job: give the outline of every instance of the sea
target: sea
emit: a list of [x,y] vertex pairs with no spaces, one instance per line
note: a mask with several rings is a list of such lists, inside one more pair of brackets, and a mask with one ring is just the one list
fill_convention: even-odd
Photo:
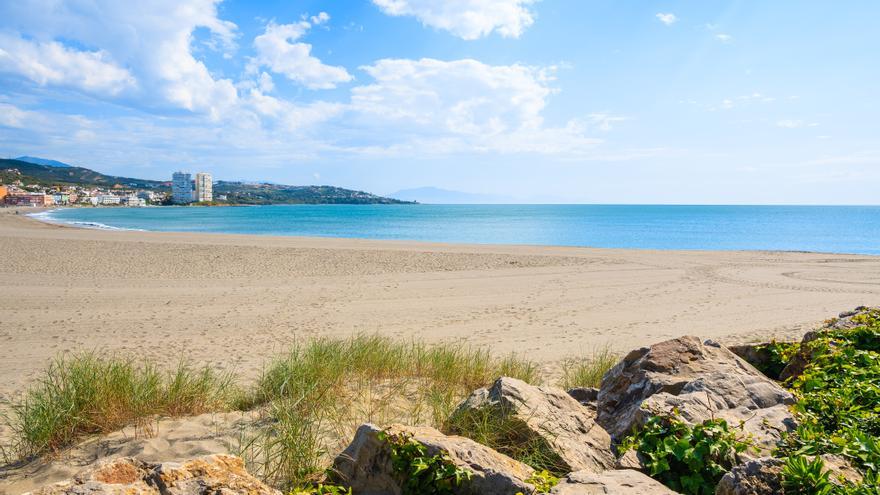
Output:
[[231,207],[62,208],[40,214],[44,220],[99,229],[249,234],[281,236],[306,236],[464,243],[545,245],[614,248],[697,250],[767,250],[865,254],[880,254],[880,206],[766,206],[632,205],[415,205],[286,205]]

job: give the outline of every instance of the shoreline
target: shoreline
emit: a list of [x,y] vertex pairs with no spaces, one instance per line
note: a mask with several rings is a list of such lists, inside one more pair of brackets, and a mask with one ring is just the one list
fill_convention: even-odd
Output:
[[[660,253],[664,252],[681,253],[722,253],[807,254],[873,257],[880,259],[880,254],[824,251],[756,249],[689,249],[685,248],[673,249],[622,247],[602,247],[567,245],[511,243],[478,243],[388,239],[378,239],[359,237],[316,236],[215,232],[175,231],[161,231],[142,229],[132,229],[91,222],[75,222],[53,221],[35,216],[44,213],[48,213],[70,207],[55,207],[51,208],[38,208],[39,212],[24,214],[28,218],[39,223],[60,227],[95,231],[118,232],[139,232],[155,234],[184,234],[202,236],[233,236],[300,240],[313,242],[330,240],[349,241],[360,243],[375,243],[392,245],[396,244],[414,248],[421,246],[428,248],[444,247],[453,248],[458,246],[470,248],[483,247],[497,248],[516,247],[531,249],[560,249],[610,251],[627,251]],[[23,210],[27,208],[10,208],[14,210]],[[87,225],[102,225],[102,227],[91,227]],[[241,205],[245,206],[260,206],[258,205]],[[4,210],[0,210],[1,216]]]

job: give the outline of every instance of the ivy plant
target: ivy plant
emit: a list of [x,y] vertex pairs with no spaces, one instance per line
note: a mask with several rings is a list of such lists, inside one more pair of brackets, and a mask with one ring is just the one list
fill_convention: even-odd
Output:
[[724,419],[711,419],[692,426],[684,422],[673,412],[672,414],[652,416],[640,430],[623,441],[619,451],[634,449],[642,455],[649,475],[676,491],[691,495],[710,495],[715,493],[715,487],[722,477],[736,462],[736,454],[746,451],[751,443],[739,439],[735,430],[730,428]]
[[398,479],[403,495],[452,495],[455,488],[470,480],[471,472],[456,466],[448,456],[442,453],[429,455],[427,447],[414,439],[406,433],[392,434],[380,431],[379,438],[389,450],[393,470]]

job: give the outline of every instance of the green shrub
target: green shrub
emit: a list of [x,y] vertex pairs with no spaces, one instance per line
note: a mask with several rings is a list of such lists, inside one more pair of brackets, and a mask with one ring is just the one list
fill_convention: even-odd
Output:
[[736,454],[743,452],[749,448],[749,443],[738,439],[735,431],[729,428],[727,422],[721,419],[712,419],[692,426],[680,420],[675,414],[665,416],[652,416],[640,430],[622,442],[619,451],[634,449],[642,455],[649,475],[675,491],[693,495],[710,495],[715,493],[715,487],[722,477],[736,462]]
[[824,464],[821,458],[817,456],[811,460],[803,456],[793,456],[785,459],[782,475],[782,484],[786,495],[830,495],[834,489],[829,478],[829,472],[824,469]]
[[131,359],[113,358],[102,358],[90,353],[55,359],[20,401],[12,403],[11,411],[6,419],[15,439],[8,456],[20,459],[58,450],[89,434],[106,433],[133,424],[141,431],[150,429],[150,418],[155,415],[170,416],[194,415],[212,411],[228,410],[237,401],[238,393],[231,374],[217,372],[208,367],[196,368],[181,364],[171,372],[162,372],[153,364],[136,365]]
[[406,434],[397,434],[393,435],[386,432],[380,432],[379,439],[388,447],[393,470],[402,490],[402,495],[448,495],[453,493],[455,488],[470,480],[471,472],[458,467],[445,455],[441,453],[429,455],[426,447]]
[[757,352],[766,353],[767,357],[766,361],[758,363],[754,363],[757,369],[767,376],[775,379],[779,377],[783,370],[800,349],[800,343],[784,342],[778,342],[774,340],[767,344],[761,345],[756,348]]
[[560,383],[560,387],[566,390],[581,387],[600,387],[603,376],[606,372],[618,363],[620,357],[611,351],[609,347],[603,347],[595,350],[588,356],[577,358],[568,359],[562,362],[562,371],[563,375]]
[[535,487],[535,492],[539,494],[549,493],[551,489],[559,483],[559,478],[545,470],[537,471],[525,481]]
[[[847,330],[833,330],[825,332],[807,344],[804,355],[809,358],[804,372],[788,384],[797,399],[794,409],[799,425],[795,431],[785,437],[778,447],[777,456],[787,456],[792,465],[789,472],[799,468],[803,474],[807,467],[801,459],[805,456],[817,456],[823,454],[837,454],[846,458],[865,475],[865,480],[857,486],[834,486],[829,493],[850,495],[855,494],[880,493],[877,476],[880,471],[880,315],[876,312],[858,316],[853,319],[865,325]],[[815,478],[816,460],[810,473]],[[800,479],[788,473],[790,479]]]
[[872,435],[880,435],[880,351],[880,326],[856,328],[852,330],[830,332],[807,344],[809,351],[810,361],[804,372],[791,383],[791,389],[798,397],[796,411],[803,417],[818,422],[823,429],[828,432],[854,427]]

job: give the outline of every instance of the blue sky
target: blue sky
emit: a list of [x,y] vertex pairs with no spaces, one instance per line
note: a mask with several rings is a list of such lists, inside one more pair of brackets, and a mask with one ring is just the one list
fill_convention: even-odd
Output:
[[880,204],[880,37],[877,32],[880,2],[785,1],[453,0],[240,1],[184,0],[149,2],[26,0],[0,3],[0,154],[49,157],[119,175],[166,179],[174,169],[205,170],[222,179],[331,184],[382,193],[427,186],[502,196],[518,202]]

